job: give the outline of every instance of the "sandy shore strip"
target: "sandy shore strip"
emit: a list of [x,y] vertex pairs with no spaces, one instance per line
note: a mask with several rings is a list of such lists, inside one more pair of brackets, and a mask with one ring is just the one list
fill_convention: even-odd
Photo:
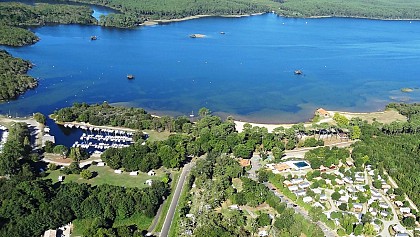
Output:
[[[329,117],[322,118],[317,124],[324,123],[329,123],[334,122],[333,117],[335,113],[339,113],[339,114],[343,115],[349,119],[357,117],[361,118],[362,120],[366,120],[371,123],[374,119],[379,122],[388,124],[394,121],[407,121],[407,118],[396,111],[396,110],[391,109],[379,112],[356,112],[336,111],[332,111],[328,110]],[[258,123],[239,121],[234,121],[237,132],[242,132],[244,124],[249,124],[254,127],[256,126],[263,127],[267,128],[268,132],[270,133],[276,128],[281,126],[287,129],[291,127],[296,124],[270,124]],[[305,122],[304,125],[306,128],[312,126],[312,122]]]
[[169,19],[154,20],[146,21],[138,25],[141,26],[149,26],[156,25],[162,23],[180,22],[183,21],[197,19],[205,17],[218,17],[235,18],[252,16],[261,15],[265,13],[254,13],[254,14],[234,15],[198,15],[181,18]]

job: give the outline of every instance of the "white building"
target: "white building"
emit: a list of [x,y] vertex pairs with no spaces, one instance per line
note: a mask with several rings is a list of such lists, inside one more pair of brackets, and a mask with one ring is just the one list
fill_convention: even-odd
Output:
[[131,176],[137,176],[138,175],[138,171],[133,171],[128,174]]
[[145,185],[146,184],[150,186],[152,186],[152,182],[154,182],[150,179],[149,179],[145,181]]
[[150,170],[148,173],[149,176],[155,176],[156,174],[154,170]]
[[114,170],[114,173],[118,174],[122,174],[122,170]]
[[307,196],[303,198],[303,202],[308,203],[313,201],[313,198],[308,196]]

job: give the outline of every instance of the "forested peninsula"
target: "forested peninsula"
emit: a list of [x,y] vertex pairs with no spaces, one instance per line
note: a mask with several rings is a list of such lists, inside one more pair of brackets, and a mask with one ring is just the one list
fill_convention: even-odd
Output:
[[33,6],[20,3],[0,3],[0,44],[12,46],[21,46],[36,43],[39,39],[33,32],[21,27],[36,26],[40,26],[51,23],[62,24],[72,24],[76,23],[81,24],[95,24],[96,20],[92,16],[92,10],[86,6],[79,6],[59,4],[50,4],[40,3]]
[[9,100],[15,98],[29,89],[35,88],[37,85],[37,81],[33,78],[25,74],[30,69],[32,65],[30,62],[17,58],[12,57],[10,54],[3,50],[0,50],[0,101]]

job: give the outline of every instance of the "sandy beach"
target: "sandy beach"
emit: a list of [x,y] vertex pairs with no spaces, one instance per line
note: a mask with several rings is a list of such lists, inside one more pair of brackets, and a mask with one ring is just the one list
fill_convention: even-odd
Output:
[[169,19],[154,20],[146,21],[143,23],[139,24],[139,26],[150,26],[159,24],[164,23],[179,22],[183,21],[196,19],[206,17],[220,17],[233,18],[246,17],[250,16],[261,15],[265,13],[256,13],[254,14],[234,15],[198,15],[181,18]]
[[[406,117],[400,114],[395,110],[387,110],[379,112],[368,112],[364,113],[339,111],[333,111],[327,110],[329,117],[323,118],[316,124],[333,122],[332,118],[336,112],[345,116],[349,119],[357,117],[361,118],[362,120],[366,120],[371,123],[374,119],[379,122],[384,123],[390,123],[394,121],[406,121],[407,119]],[[279,127],[290,128],[295,124],[272,124],[256,123],[240,121],[234,121],[237,132],[242,132],[244,124],[248,123],[253,126],[263,127],[267,128],[268,132],[271,133],[275,128]],[[304,127],[309,127],[313,124],[309,121],[304,123]]]

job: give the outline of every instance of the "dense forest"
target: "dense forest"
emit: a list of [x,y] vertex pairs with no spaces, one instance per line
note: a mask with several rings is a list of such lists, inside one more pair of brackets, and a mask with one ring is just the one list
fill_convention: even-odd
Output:
[[1,219],[0,236],[4,237],[17,236],[41,236],[45,230],[57,228],[76,219],[88,219],[93,220],[83,236],[141,236],[141,230],[137,230],[136,226],[124,226],[113,229],[113,223],[117,218],[121,219],[129,217],[136,213],[141,213],[149,217],[153,217],[162,202],[162,198],[168,195],[169,188],[161,182],[157,181],[149,187],[143,189],[133,188],[126,188],[108,185],[92,186],[85,184],[70,183],[57,186],[52,184],[51,180],[35,179],[27,170],[24,177],[20,175],[8,180],[0,179],[0,215]]
[[37,85],[37,81],[33,78],[25,74],[31,66],[30,62],[17,58],[12,57],[9,53],[3,50],[0,50],[0,101],[13,99],[24,92],[29,89],[35,88]]
[[415,0],[399,1],[378,0],[374,1],[356,0],[352,1],[332,0],[288,0],[281,4],[280,5],[279,14],[292,17],[305,17],[328,16],[351,17],[373,18],[386,19],[420,19],[420,2]]
[[20,3],[0,3],[0,44],[15,46],[19,46],[36,43],[39,39],[35,34],[28,30],[20,27],[45,25],[49,23],[66,24],[72,24],[76,23],[83,24],[96,24],[96,20],[92,16],[92,11],[89,7],[83,6],[75,6],[59,4],[50,4],[40,3],[33,6]]

